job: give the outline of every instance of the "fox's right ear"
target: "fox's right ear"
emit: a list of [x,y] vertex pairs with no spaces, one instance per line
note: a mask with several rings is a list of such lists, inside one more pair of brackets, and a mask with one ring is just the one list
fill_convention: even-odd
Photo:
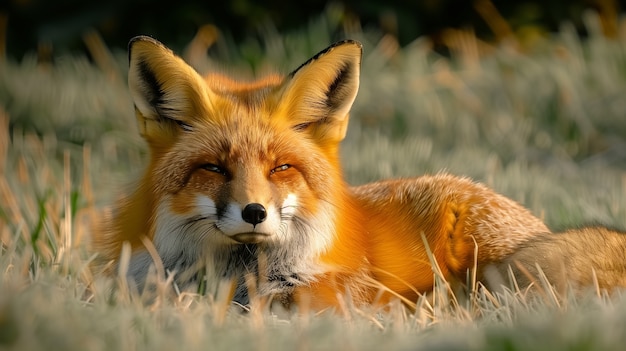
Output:
[[139,36],[132,39],[129,43],[129,66],[128,83],[135,107],[138,124],[141,135],[148,141],[151,146],[168,146],[180,132],[193,129],[195,119],[202,115],[203,105],[210,93],[199,74],[179,57],[155,39],[145,36]]

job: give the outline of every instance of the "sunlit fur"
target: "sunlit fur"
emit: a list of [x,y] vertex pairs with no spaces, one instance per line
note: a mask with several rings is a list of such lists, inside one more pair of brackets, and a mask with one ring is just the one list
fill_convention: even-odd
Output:
[[[151,239],[168,274],[175,274],[184,285],[183,272],[205,261],[211,274],[219,278],[233,278],[239,282],[235,300],[248,302],[242,276],[248,272],[257,276],[261,295],[278,294],[289,296],[295,303],[306,303],[315,309],[338,305],[337,295],[347,293],[356,304],[384,302],[397,295],[413,301],[419,292],[426,292],[433,288],[433,272],[424,237],[445,278],[463,281],[476,260],[479,268],[507,257],[516,247],[536,234],[549,232],[542,222],[517,203],[467,179],[444,174],[381,182],[350,188],[343,179],[337,150],[348,126],[348,113],[358,92],[361,44],[348,40],[329,47],[285,77],[273,76],[251,83],[238,83],[219,75],[201,76],[156,40],[139,36],[129,43],[129,84],[135,105],[139,130],[149,146],[151,160],[133,192],[121,200],[93,239],[101,264],[116,267],[123,243],[129,242],[133,250],[128,274],[141,285],[151,263],[141,238]],[[251,203],[260,204],[268,211],[266,220],[255,225],[243,221],[240,210]],[[381,289],[390,291],[379,295]]]
[[489,287],[494,290],[498,290],[502,286],[513,286],[509,282],[509,272],[513,273],[514,283],[523,289],[538,290],[546,289],[545,282],[553,285],[556,291],[562,295],[568,293],[568,289],[573,288],[577,291],[584,291],[591,287],[608,291],[626,287],[626,233],[602,227],[592,227],[571,229],[561,233],[549,234],[543,234],[525,243],[510,256],[501,263],[488,268],[486,275],[491,279],[485,279]]

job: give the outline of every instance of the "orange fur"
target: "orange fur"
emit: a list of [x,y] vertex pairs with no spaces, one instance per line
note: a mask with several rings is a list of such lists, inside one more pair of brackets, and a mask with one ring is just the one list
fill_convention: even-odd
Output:
[[[434,275],[424,238],[446,279],[462,281],[477,259],[478,269],[509,256],[520,244],[540,233],[550,232],[541,221],[517,203],[467,179],[444,174],[379,182],[351,188],[343,179],[338,150],[348,124],[348,113],[358,91],[361,45],[349,40],[329,47],[286,77],[273,76],[253,83],[238,83],[220,75],[200,76],[159,42],[143,36],[131,40],[129,82],[140,132],[150,146],[150,162],[134,193],[121,201],[97,233],[93,243],[102,263],[117,262],[123,242],[130,242],[134,251],[129,274],[140,283],[150,263],[141,240],[144,236],[152,240],[168,272],[179,272],[198,260],[208,260],[216,277],[232,277],[242,282],[241,275],[251,272],[259,275],[259,293],[293,296],[297,303],[307,300],[317,309],[339,305],[338,295],[348,292],[355,303],[385,302],[397,295],[410,301],[433,288]],[[246,303],[247,295],[240,286],[234,298]],[[266,256],[268,268],[259,264],[258,256]]]

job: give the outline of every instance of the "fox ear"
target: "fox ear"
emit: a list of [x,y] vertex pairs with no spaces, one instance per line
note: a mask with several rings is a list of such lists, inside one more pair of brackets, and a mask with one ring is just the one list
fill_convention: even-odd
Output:
[[358,92],[362,46],[358,41],[346,40],[334,44],[311,58],[288,76],[283,83],[281,91],[281,113],[288,118],[294,129],[309,132],[316,141],[328,141],[339,142],[345,137],[349,116],[349,112]]
[[128,82],[131,94],[134,102],[139,129],[141,134],[151,144],[171,142],[175,136],[182,131],[193,129],[193,119],[200,115],[199,106],[203,100],[203,95],[208,93],[207,89],[198,73],[170,50],[156,40],[145,36],[140,36],[132,39],[129,43],[129,67]]

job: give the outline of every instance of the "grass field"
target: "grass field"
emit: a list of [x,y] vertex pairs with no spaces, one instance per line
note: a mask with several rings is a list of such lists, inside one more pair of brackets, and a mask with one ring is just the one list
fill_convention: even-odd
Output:
[[[81,56],[61,56],[52,63],[38,63],[35,57],[0,62],[0,262],[0,349],[31,350],[393,350],[622,350],[626,342],[626,295],[609,297],[593,294],[556,300],[548,296],[533,298],[512,292],[497,296],[483,294],[459,303],[419,301],[415,314],[397,308],[387,312],[348,308],[337,315],[284,316],[256,310],[244,315],[225,310],[225,304],[208,296],[183,295],[172,298],[160,297],[147,303],[123,293],[113,294],[111,288],[120,282],[91,275],[87,265],[93,257],[87,250],[91,223],[142,168],[145,147],[135,128],[132,103],[126,87],[126,54],[123,48],[100,47],[95,36],[88,37],[96,63]],[[190,54],[189,58],[200,71],[225,70],[248,78],[272,68],[286,73],[336,39],[348,36],[363,41],[364,47],[360,93],[353,109],[350,131],[343,147],[345,175],[354,185],[380,178],[408,176],[443,171],[469,176],[524,204],[555,230],[595,223],[626,229],[626,31],[617,39],[604,38],[592,13],[586,19],[590,35],[582,40],[570,27],[525,47],[513,41],[496,47],[477,41],[470,33],[449,32],[450,58],[436,54],[425,38],[400,49],[392,38],[352,26],[340,28],[340,14],[331,11],[299,32],[277,34],[268,28],[261,36],[236,46],[220,38],[207,56]]]

